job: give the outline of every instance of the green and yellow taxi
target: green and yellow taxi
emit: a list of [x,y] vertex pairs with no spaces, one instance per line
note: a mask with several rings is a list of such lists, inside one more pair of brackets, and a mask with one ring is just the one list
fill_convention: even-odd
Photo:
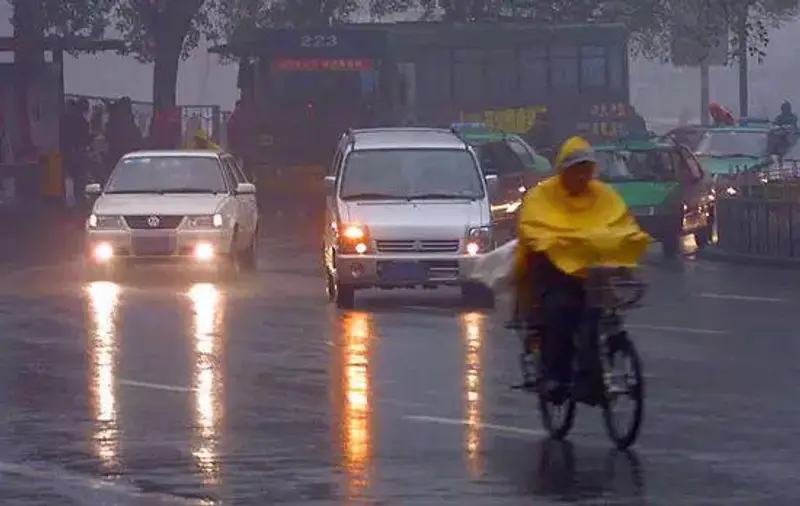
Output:
[[696,147],[694,153],[703,167],[712,177],[718,190],[722,189],[731,193],[735,193],[734,179],[740,174],[751,171],[757,171],[774,163],[772,155],[776,154],[776,140],[780,137],[782,130],[773,128],[767,123],[754,123],[747,122],[734,126],[714,126],[706,130]]
[[599,178],[610,184],[618,191],[646,231],[661,243],[664,255],[669,258],[679,255],[683,236],[692,233],[699,248],[711,243],[713,237],[714,203],[711,178],[689,149],[670,140],[653,138],[637,139],[625,139],[595,147],[598,159]]

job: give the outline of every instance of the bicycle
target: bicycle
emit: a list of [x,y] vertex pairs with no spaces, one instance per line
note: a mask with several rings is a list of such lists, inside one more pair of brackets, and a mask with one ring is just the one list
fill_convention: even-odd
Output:
[[[589,378],[590,384],[590,394],[577,397],[571,387],[563,402],[551,399],[542,388],[541,373],[542,367],[541,348],[542,326],[536,323],[516,327],[525,347],[519,359],[524,383],[513,388],[538,394],[539,409],[544,427],[553,439],[560,440],[565,439],[573,427],[578,403],[601,407],[607,434],[618,449],[623,450],[634,444],[640,432],[644,414],[644,382],[641,359],[625,328],[623,314],[625,310],[635,307],[644,296],[646,285],[635,277],[631,269],[611,268],[591,268],[586,283],[587,297],[584,322],[596,325],[595,333],[586,328],[575,337],[576,357],[581,356],[579,349],[589,347],[591,360],[598,359],[594,364],[583,364],[596,373]],[[614,407],[617,400],[624,396],[630,397],[635,403],[632,418],[624,431],[617,428]],[[614,366],[624,359],[630,364],[632,370],[621,377],[614,374]],[[573,360],[572,388],[576,384],[577,363]],[[592,343],[586,335],[596,335],[598,342]],[[560,421],[556,415],[563,411]]]

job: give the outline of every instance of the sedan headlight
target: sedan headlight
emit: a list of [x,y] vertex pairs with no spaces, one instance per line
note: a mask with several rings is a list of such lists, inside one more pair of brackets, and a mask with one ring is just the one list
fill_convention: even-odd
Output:
[[101,230],[116,230],[124,228],[123,222],[121,216],[91,214],[87,220],[87,224],[90,229]]
[[471,256],[477,255],[488,251],[492,249],[492,232],[491,227],[485,226],[483,227],[476,227],[469,229],[466,244],[466,253]]
[[185,223],[186,228],[200,229],[221,228],[223,225],[223,219],[222,215],[217,213],[213,215],[187,216]]

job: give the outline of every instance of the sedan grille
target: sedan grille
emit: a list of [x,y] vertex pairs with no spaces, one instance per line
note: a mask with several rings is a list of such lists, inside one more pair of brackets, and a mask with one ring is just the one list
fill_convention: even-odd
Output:
[[412,253],[416,252],[431,253],[454,253],[458,252],[460,244],[460,240],[377,240],[376,245],[377,251],[381,253]]
[[124,216],[125,223],[132,229],[162,230],[167,229],[176,229],[184,219],[184,215],[142,215],[130,216]]

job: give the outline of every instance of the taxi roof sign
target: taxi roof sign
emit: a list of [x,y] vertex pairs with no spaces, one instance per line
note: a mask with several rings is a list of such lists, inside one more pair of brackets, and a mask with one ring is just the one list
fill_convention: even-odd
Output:
[[771,126],[772,122],[769,118],[747,117],[743,117],[739,119],[739,125],[746,126]]
[[486,124],[487,123],[478,122],[457,122],[451,124],[451,130],[458,133],[465,132],[483,133],[491,131]]

